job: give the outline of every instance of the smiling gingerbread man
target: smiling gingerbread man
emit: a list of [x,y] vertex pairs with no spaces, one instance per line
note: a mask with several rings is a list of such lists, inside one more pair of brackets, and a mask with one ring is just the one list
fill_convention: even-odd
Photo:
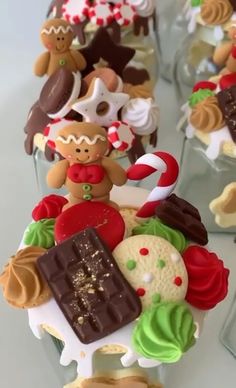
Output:
[[49,50],[40,55],[35,64],[34,71],[35,75],[42,77],[46,74],[50,76],[57,70],[62,67],[65,67],[74,72],[80,71],[86,68],[86,62],[82,54],[78,51],[70,48],[72,44],[74,38],[74,34],[71,25],[67,22],[63,20],[59,19],[52,19],[45,22],[41,30],[41,38],[43,45]]
[[56,149],[65,159],[58,162],[52,167],[47,176],[47,182],[49,187],[59,189],[64,185],[69,192],[69,202],[66,206],[66,208],[85,201],[99,201],[107,203],[114,207],[119,207],[110,200],[110,192],[114,184],[118,186],[124,185],[128,179],[125,171],[121,166],[111,159],[105,156],[109,148],[109,144],[105,129],[96,124],[90,123],[85,123],[73,122],[58,132],[56,140]]

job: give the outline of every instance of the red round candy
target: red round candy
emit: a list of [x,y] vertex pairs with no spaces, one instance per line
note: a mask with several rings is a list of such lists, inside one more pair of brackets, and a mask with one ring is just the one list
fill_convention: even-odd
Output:
[[174,284],[179,287],[181,286],[183,282],[181,277],[176,277],[174,281]]
[[145,289],[141,288],[139,288],[136,290],[136,294],[140,297],[143,297],[144,296],[146,292]]
[[222,76],[219,82],[219,83],[221,90],[223,90],[231,87],[235,85],[236,85],[236,73],[232,73],[230,74],[229,74]]
[[60,243],[73,235],[82,231],[87,228],[91,227],[95,228],[101,238],[112,251],[123,239],[125,232],[125,224],[123,218],[117,210],[101,202],[88,201],[70,207],[66,210],[57,218],[55,226],[55,238],[57,243]]
[[149,250],[146,248],[141,248],[139,252],[141,254],[139,255],[145,256],[149,254]]
[[209,89],[213,91],[216,89],[217,85],[215,83],[208,81],[201,81],[196,84],[195,85],[193,89],[193,92],[196,92],[201,89]]
[[43,198],[39,203],[33,210],[32,213],[32,217],[35,221],[39,221],[43,219],[54,218],[58,217],[61,212],[62,212],[62,208],[67,204],[68,200],[64,197],[57,195],[52,194]]

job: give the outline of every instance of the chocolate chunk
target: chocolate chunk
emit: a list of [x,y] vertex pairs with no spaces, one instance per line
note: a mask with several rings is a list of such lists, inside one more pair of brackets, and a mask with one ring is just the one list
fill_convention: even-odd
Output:
[[150,80],[150,77],[148,71],[145,69],[138,69],[134,67],[128,66],[130,67],[126,67],[123,72],[123,82],[128,83],[134,85],[139,85],[144,83],[145,82]]
[[34,147],[34,136],[38,133],[42,133],[45,128],[51,121],[49,117],[44,113],[40,107],[38,100],[32,107],[30,110],[24,130],[24,131],[27,135],[24,145],[25,145],[25,150],[27,154],[32,155]]
[[146,36],[149,34],[149,17],[144,17],[138,16],[134,21],[134,35],[139,36],[143,31],[143,35]]
[[94,65],[98,63],[102,59],[107,62],[109,67],[115,71],[118,75],[122,76],[123,71],[127,64],[132,59],[135,54],[135,50],[131,48],[114,43],[111,37],[105,28],[99,28],[94,36],[94,37],[87,47],[80,49],[81,54],[85,57],[87,63],[86,72],[82,74],[86,75],[94,70]]
[[42,89],[39,100],[40,106],[43,112],[47,114],[54,114],[60,111],[66,104],[70,98],[73,90],[74,84],[74,77],[72,72],[65,68],[61,68],[54,73],[47,81]]
[[226,124],[227,125],[231,135],[234,142],[236,142],[236,85],[226,89],[220,91],[217,95],[219,106],[223,114]]
[[96,341],[114,332],[137,318],[141,312],[141,304],[139,299],[135,292],[126,280],[120,271],[112,255],[108,249],[100,239],[94,229],[89,228],[76,235],[50,250],[44,255],[39,258],[38,263],[39,269],[47,281],[58,304],[80,341],[86,344]]
[[178,197],[174,193],[172,195],[158,205],[156,209],[156,215],[161,221],[167,225],[180,231],[189,239],[201,245],[206,245],[208,242],[208,235],[204,225],[201,221],[200,214],[196,208],[186,201]]
[[236,11],[236,0],[229,0],[229,2],[230,2],[232,6],[234,11]]

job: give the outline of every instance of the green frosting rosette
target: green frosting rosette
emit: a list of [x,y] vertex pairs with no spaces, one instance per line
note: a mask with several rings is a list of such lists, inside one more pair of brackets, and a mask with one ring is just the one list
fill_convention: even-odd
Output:
[[191,0],[191,6],[194,7],[198,7],[202,5],[203,1],[204,0]]
[[216,95],[215,94],[212,90],[208,89],[199,89],[199,90],[193,93],[192,94],[189,98],[188,100],[189,104],[190,107],[192,108],[197,104],[201,102],[207,98],[207,97],[211,97]]
[[172,302],[163,302],[145,311],[141,316],[133,332],[132,341],[136,352],[148,359],[157,360],[164,363],[173,363],[178,361],[182,356],[186,352],[195,344],[194,334],[196,329],[191,312],[185,304]]
[[55,244],[54,233],[55,219],[42,219],[42,220],[30,224],[25,234],[24,239],[24,243],[27,245],[32,246],[36,246],[48,249],[54,246]]
[[188,244],[186,239],[184,235],[179,231],[171,228],[168,226],[163,224],[159,219],[155,218],[151,218],[151,219],[144,223],[136,227],[132,230],[132,234],[135,235],[152,235],[164,238],[166,240],[172,244],[179,252],[183,252],[186,248]]

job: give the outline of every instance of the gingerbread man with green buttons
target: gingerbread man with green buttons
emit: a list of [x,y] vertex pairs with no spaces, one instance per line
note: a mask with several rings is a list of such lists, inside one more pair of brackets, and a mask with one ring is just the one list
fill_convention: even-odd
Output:
[[41,30],[41,38],[43,45],[49,50],[40,55],[36,62],[34,68],[34,72],[36,76],[43,77],[46,73],[49,77],[57,70],[61,67],[65,67],[74,72],[80,71],[86,68],[86,61],[82,54],[78,50],[70,49],[74,38],[74,34],[71,25],[67,22],[63,20],[59,19],[52,19],[45,22]]
[[105,156],[109,148],[109,143],[107,137],[107,133],[105,129],[96,124],[83,122],[84,123],[73,122],[60,130],[57,135],[56,140],[56,149],[65,159],[58,162],[52,167],[47,176],[47,183],[49,187],[58,189],[65,185],[69,193],[69,202],[65,208],[86,201],[99,201],[104,202],[118,209],[118,205],[110,200],[110,192],[113,185],[120,186],[124,185],[127,180],[126,172],[120,165],[110,158]]

